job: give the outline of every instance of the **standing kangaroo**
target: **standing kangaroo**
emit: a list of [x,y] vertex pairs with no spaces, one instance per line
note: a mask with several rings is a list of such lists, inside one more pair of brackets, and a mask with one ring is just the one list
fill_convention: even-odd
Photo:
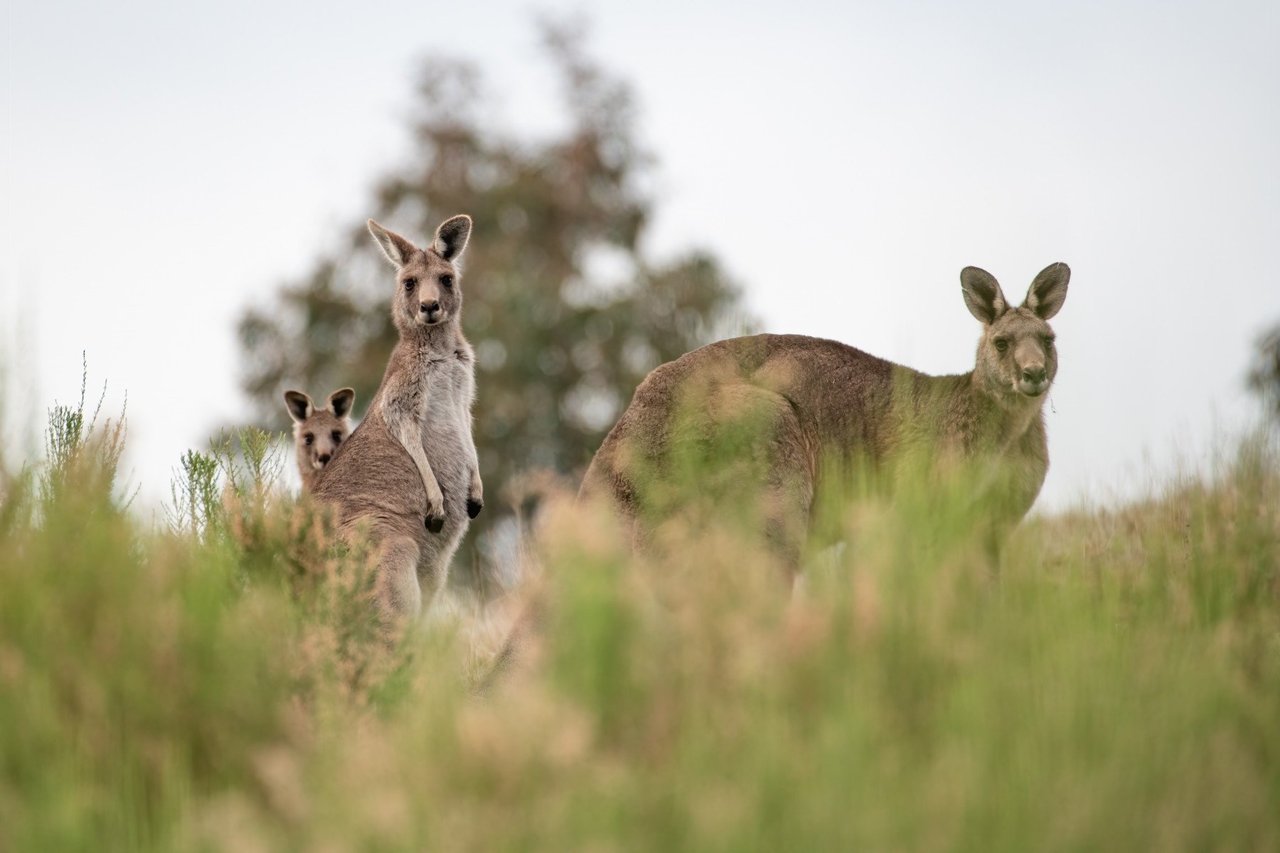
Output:
[[294,423],[294,437],[297,462],[304,492],[310,491],[319,472],[328,464],[338,448],[351,432],[350,412],[356,394],[352,388],[344,388],[329,394],[326,408],[316,408],[308,395],[293,389],[283,392],[287,408]]
[[461,331],[462,288],[457,262],[466,247],[473,223],[463,214],[443,222],[425,251],[370,219],[367,226],[382,251],[397,271],[391,318],[400,336],[364,420],[317,478],[313,490],[317,499],[337,506],[341,528],[348,535],[365,526],[377,553],[377,590],[381,609],[393,624],[415,615],[433,599],[446,580],[449,565],[470,522],[483,508],[482,486],[471,428],[471,409],[475,398],[474,353]]
[[[655,369],[647,377],[589,465],[581,495],[612,497],[640,540],[654,522],[674,514],[666,489],[681,460],[702,459],[727,442],[734,459],[748,459],[746,473],[731,466],[710,473],[730,495],[759,487],[766,538],[794,577],[811,523],[815,497],[822,489],[824,475],[896,474],[923,457],[935,471],[950,464],[975,463],[999,474],[978,485],[987,491],[994,531],[1017,523],[1035,502],[1049,466],[1042,406],[1059,364],[1049,321],[1064,304],[1070,275],[1067,265],[1057,262],[1036,275],[1021,307],[1011,308],[993,275],[971,266],[960,274],[964,304],[983,325],[974,371],[958,375],[931,377],[834,341],[793,335],[760,335],[715,342]],[[738,429],[749,420],[749,435]]]

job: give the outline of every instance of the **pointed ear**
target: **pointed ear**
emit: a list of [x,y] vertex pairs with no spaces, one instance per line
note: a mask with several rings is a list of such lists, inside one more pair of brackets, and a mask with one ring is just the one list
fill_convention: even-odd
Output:
[[355,397],[355,391],[350,387],[333,392],[328,399],[329,406],[337,418],[344,418],[349,414]]
[[982,323],[989,325],[1001,316],[1008,308],[1008,304],[996,279],[989,273],[979,268],[970,266],[963,269],[960,275],[964,300],[972,315]]
[[472,227],[472,219],[466,215],[458,215],[447,220],[438,227],[433,243],[433,249],[446,260],[453,260],[461,255],[466,248]]
[[308,395],[294,390],[288,390],[283,393],[286,405],[292,419],[297,422],[302,422],[312,414],[314,410],[312,402]]
[[1058,313],[1066,298],[1070,274],[1069,266],[1059,261],[1047,267],[1036,276],[1028,291],[1022,307],[1028,308],[1042,319],[1048,320]]
[[390,262],[398,267],[403,267],[417,250],[413,243],[401,236],[385,228],[371,218],[367,222],[368,229],[386,257]]

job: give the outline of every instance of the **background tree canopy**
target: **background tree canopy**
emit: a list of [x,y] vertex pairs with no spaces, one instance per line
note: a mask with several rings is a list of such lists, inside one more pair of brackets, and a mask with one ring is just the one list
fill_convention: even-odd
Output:
[[[455,213],[468,212],[476,222],[464,266],[464,330],[476,349],[478,394],[475,434],[489,504],[453,567],[458,583],[483,591],[491,578],[495,538],[486,536],[509,510],[510,485],[521,472],[540,470],[574,473],[583,468],[643,376],[655,366],[709,341],[750,327],[739,306],[739,291],[708,253],[695,250],[661,262],[645,256],[641,241],[654,209],[642,185],[652,162],[636,139],[634,99],[628,85],[605,72],[583,50],[580,28],[544,23],[541,28],[543,50],[563,89],[566,129],[550,138],[522,138],[483,121],[486,94],[480,72],[468,61],[431,61],[424,64],[411,117],[415,152],[377,186],[370,215],[423,245],[440,221]],[[364,410],[375,392],[396,337],[389,315],[392,276],[359,220],[338,252],[318,258],[309,276],[282,286],[270,305],[246,310],[238,326],[243,355],[243,387],[253,401],[258,423],[279,429],[288,423],[280,397],[287,386],[304,389],[314,397],[348,384],[357,390],[357,410]]]
[[1280,322],[1260,337],[1247,377],[1249,386],[1263,401],[1272,417],[1280,420]]

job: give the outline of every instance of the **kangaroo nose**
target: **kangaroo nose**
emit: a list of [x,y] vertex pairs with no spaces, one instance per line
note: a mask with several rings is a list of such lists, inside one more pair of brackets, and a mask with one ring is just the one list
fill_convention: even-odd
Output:
[[331,458],[331,454],[327,453],[318,455],[318,461],[323,464],[327,464]]
[[440,310],[440,303],[434,300],[429,302],[425,302],[421,304],[420,309],[422,313],[430,314],[435,313]]
[[1028,367],[1023,369],[1022,374],[1023,379],[1028,383],[1039,384],[1045,380],[1047,374],[1046,369],[1042,366]]

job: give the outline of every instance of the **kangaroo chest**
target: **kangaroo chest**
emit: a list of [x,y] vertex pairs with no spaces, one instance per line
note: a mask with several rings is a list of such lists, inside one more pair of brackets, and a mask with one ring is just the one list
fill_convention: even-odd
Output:
[[469,408],[471,401],[471,389],[475,382],[471,377],[470,366],[457,359],[429,361],[422,373],[425,406],[421,408],[422,424],[435,424],[447,419],[449,412]]
[[460,436],[470,428],[470,410],[474,392],[474,379],[470,360],[457,355],[429,360],[421,374],[422,389],[420,419],[426,441],[447,439]]

